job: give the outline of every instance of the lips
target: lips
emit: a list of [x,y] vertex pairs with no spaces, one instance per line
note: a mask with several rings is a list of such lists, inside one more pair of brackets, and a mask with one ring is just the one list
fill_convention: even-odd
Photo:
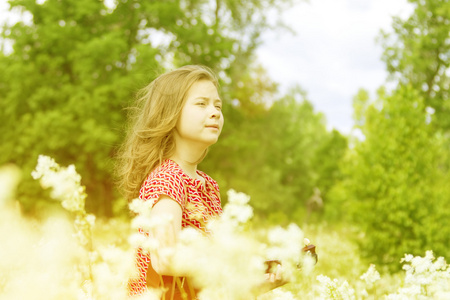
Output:
[[212,125],[208,125],[205,127],[210,128],[219,129],[219,125],[217,124],[210,124]]

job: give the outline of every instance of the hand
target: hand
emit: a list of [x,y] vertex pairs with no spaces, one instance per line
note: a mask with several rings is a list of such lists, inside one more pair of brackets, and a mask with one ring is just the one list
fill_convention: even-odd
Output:
[[283,268],[281,264],[282,263],[277,263],[276,267],[272,268],[269,272],[265,273],[265,277],[268,284],[269,289],[274,289],[287,283],[289,282],[283,278]]
[[266,273],[265,274],[266,280],[270,282],[271,283],[275,283],[276,281],[280,281],[282,278],[282,268],[281,264],[277,264],[275,271],[275,273],[272,272],[272,269],[270,272]]
[[287,283],[289,282],[283,278],[283,268],[279,260],[269,260],[265,262],[266,267],[266,271],[264,275],[266,280],[260,285],[256,287],[254,291],[255,295],[260,295]]

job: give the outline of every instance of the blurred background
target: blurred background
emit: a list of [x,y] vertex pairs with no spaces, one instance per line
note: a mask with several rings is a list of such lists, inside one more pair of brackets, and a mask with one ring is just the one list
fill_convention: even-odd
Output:
[[88,192],[87,210],[100,218],[129,218],[127,203],[116,189],[113,174],[116,152],[123,139],[126,126],[126,109],[132,102],[137,91],[163,72],[187,64],[202,64],[211,67],[220,77],[225,119],[225,126],[219,143],[213,147],[200,168],[218,181],[226,204],[226,190],[231,188],[249,194],[258,221],[273,224],[321,224],[330,228],[349,228],[349,237],[359,245],[361,255],[382,265],[397,262],[404,253],[421,254],[430,248],[438,255],[450,257],[450,99],[450,4],[448,0],[373,1],[353,0],[312,0],[308,2],[289,0],[168,0],[164,1],[112,0],[13,0],[1,1],[0,76],[0,165],[14,164],[22,170],[22,179],[16,194],[21,211],[31,218],[43,218],[59,207],[30,175],[40,154],[51,156],[62,165],[74,164]]

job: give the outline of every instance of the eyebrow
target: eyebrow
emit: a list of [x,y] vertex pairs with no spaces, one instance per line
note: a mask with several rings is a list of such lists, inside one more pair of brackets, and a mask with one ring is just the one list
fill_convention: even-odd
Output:
[[[194,99],[200,99],[208,101],[210,100],[210,98],[201,96]],[[218,102],[222,103],[222,100],[219,98],[213,99],[214,102]]]

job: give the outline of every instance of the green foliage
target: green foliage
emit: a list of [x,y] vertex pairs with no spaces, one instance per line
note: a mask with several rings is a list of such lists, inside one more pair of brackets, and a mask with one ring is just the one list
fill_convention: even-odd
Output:
[[[0,117],[1,121],[0,154],[0,164],[14,163],[23,168],[25,174],[29,174],[39,154],[50,155],[65,164],[74,163],[81,174],[89,195],[88,210],[111,217],[115,195],[112,173],[115,150],[122,140],[126,118],[125,109],[137,90],[142,87],[164,70],[186,64],[206,64],[218,72],[224,84],[225,101],[239,97],[243,106],[252,107],[251,101],[255,101],[257,92],[251,89],[244,95],[239,92],[238,81],[247,86],[250,80],[242,77],[251,73],[252,64],[248,64],[258,44],[260,33],[273,27],[267,20],[268,9],[280,9],[290,4],[291,0],[277,1],[216,1],[215,6],[210,1],[138,1],[132,0],[118,1],[114,7],[106,7],[102,1],[80,0],[48,0],[40,4],[33,0],[10,0],[10,6],[32,15],[31,23],[20,22],[3,30],[1,38],[8,40],[13,44],[13,52],[9,54],[0,53]],[[40,198],[48,198],[26,175],[19,191],[21,202],[27,210],[35,209]],[[262,85],[254,88],[274,90],[275,85]]]
[[365,114],[366,121],[362,129],[366,139],[354,147],[348,157],[344,169],[347,178],[333,192],[336,199],[335,208],[340,207],[340,212],[348,214],[350,220],[358,224],[366,236],[360,241],[362,253],[373,261],[382,264],[389,264],[395,268],[394,262],[405,253],[417,254],[433,248],[439,255],[449,255],[450,231],[446,224],[450,214],[448,210],[443,208],[448,199],[449,188],[445,183],[449,175],[441,166],[443,151],[442,143],[433,131],[428,119],[420,93],[409,87],[402,86],[391,95],[378,99],[383,108],[378,109],[373,105],[369,106]]
[[362,130],[364,138],[360,141],[352,141],[352,145],[341,164],[344,179],[333,187],[329,195],[332,200],[326,210],[326,217],[330,220],[343,220],[357,225],[363,236],[357,237],[363,255],[372,261],[386,265],[393,269],[401,267],[392,263],[405,253],[419,254],[432,248],[440,255],[449,255],[450,233],[448,222],[450,211],[445,206],[449,198],[449,140],[448,136],[449,124],[449,46],[448,41],[450,6],[448,1],[422,0],[410,0],[416,7],[411,16],[405,20],[394,17],[392,34],[383,33],[381,41],[385,50],[383,57],[393,80],[398,84],[398,88],[389,94],[382,86],[378,92],[378,99],[372,104],[366,91],[360,90],[353,100],[355,128]]
[[450,129],[450,84],[450,44],[448,40],[450,28],[450,2],[446,0],[409,0],[415,7],[413,14],[405,20],[395,17],[392,25],[394,30],[392,34],[383,33],[381,39],[384,49],[383,59],[386,61],[388,70],[394,79],[404,84],[410,84],[419,92],[424,99],[425,107],[430,106],[436,111],[434,120],[438,129],[443,129],[447,131]]
[[368,105],[369,105],[369,95],[367,91],[361,88],[353,99],[353,118],[355,122],[355,127],[360,127],[364,124],[365,120],[364,116]]
[[339,166],[343,159],[348,147],[348,139],[336,130],[333,130],[320,140],[313,161],[314,170],[317,174],[315,184],[315,186],[319,188],[325,206],[327,205],[328,197],[328,193],[336,183],[342,179],[342,175]]
[[[322,114],[315,112],[310,102],[306,100],[305,93],[297,86],[282,98],[276,101],[267,109],[261,106],[257,109],[240,108],[233,106],[227,108],[238,113],[230,113],[231,121],[226,118],[224,132],[219,145],[210,152],[202,167],[220,181],[222,189],[234,188],[250,195],[256,201],[251,203],[259,216],[271,215],[272,222],[285,223],[294,220],[300,223],[305,221],[305,214],[306,204],[314,192],[314,188],[319,188],[325,198],[328,190],[339,178],[338,162],[343,155],[346,147],[346,139],[336,131],[328,132]],[[266,92],[265,97],[269,96],[271,92]]]

